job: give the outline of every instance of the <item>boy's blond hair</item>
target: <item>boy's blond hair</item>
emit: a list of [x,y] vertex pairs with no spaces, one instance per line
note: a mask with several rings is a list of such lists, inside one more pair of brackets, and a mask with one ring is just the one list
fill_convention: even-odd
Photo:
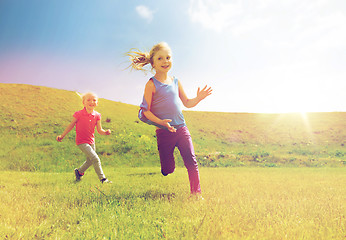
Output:
[[97,94],[93,93],[94,92],[89,92],[82,94],[78,92],[75,93],[82,99],[82,102],[84,102],[88,96],[92,96],[96,97],[97,101],[98,99],[98,98]]
[[153,66],[153,58],[156,53],[160,50],[163,49],[168,49],[170,52],[171,50],[169,46],[166,42],[161,42],[155,45],[154,45],[150,51],[151,52],[143,52],[137,49],[132,49],[128,52],[125,54],[130,57],[131,64],[129,67],[136,70],[140,70],[147,71],[143,68],[148,64],[152,64],[150,65]]

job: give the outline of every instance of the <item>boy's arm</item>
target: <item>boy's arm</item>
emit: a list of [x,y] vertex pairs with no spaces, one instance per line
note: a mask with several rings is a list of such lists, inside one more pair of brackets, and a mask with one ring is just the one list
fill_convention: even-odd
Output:
[[57,136],[56,140],[60,142],[61,142],[66,135],[73,129],[77,121],[77,120],[74,116],[72,120],[70,123],[66,128],[65,130],[61,135]]
[[179,80],[178,82],[179,92],[179,96],[184,106],[188,108],[191,108],[197,105],[200,101],[204,99],[208,96],[212,94],[212,90],[210,86],[208,89],[207,84],[201,91],[199,87],[198,88],[196,97],[192,99],[187,98],[186,94]]
[[98,120],[96,125],[98,133],[101,135],[109,135],[111,134],[111,130],[110,129],[106,130],[105,131],[102,127],[101,120]]

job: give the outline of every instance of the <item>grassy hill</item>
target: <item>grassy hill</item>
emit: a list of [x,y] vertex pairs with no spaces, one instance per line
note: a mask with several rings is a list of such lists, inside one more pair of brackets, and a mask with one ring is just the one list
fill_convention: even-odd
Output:
[[[186,111],[184,114],[193,139],[196,153],[200,165],[212,167],[223,166],[265,166],[269,167],[284,166],[346,166],[346,161],[345,145],[346,141],[346,113],[310,113],[305,115],[295,114],[265,114],[200,112]],[[1,169],[5,170],[39,171],[69,171],[82,163],[84,157],[74,143],[75,134],[72,130],[62,143],[55,142],[55,137],[61,133],[70,121],[74,112],[82,108],[81,99],[75,92],[35,86],[18,84],[0,84],[1,98],[2,98],[0,124],[1,133],[0,140],[1,147],[0,154]],[[102,114],[102,124],[105,129],[109,128],[113,131],[111,136],[101,136],[96,133],[96,144],[103,166],[155,166],[159,164],[154,127],[144,124],[137,119],[138,106],[100,99],[97,110]],[[177,152],[177,165],[182,165]]]

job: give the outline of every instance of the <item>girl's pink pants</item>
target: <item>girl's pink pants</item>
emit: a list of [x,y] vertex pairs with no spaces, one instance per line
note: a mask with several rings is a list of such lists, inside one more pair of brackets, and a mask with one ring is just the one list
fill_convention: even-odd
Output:
[[187,169],[189,178],[190,186],[190,190],[192,194],[200,193],[201,191],[199,174],[198,165],[196,159],[191,136],[187,127],[185,126],[180,128],[174,133],[164,129],[157,129],[156,131],[157,141],[160,159],[161,165],[161,172],[165,177],[169,174],[174,172],[175,168],[174,151],[175,147],[178,147],[179,150],[184,162],[184,164]]

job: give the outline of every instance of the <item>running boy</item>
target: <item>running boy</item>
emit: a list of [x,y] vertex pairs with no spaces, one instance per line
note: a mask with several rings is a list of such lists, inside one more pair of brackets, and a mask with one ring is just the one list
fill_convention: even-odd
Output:
[[82,164],[80,168],[75,170],[76,181],[80,181],[86,170],[87,170],[92,164],[98,177],[101,183],[113,183],[107,179],[104,174],[101,166],[101,162],[96,152],[94,131],[96,126],[98,133],[102,135],[111,135],[111,129],[105,130],[103,129],[101,123],[101,114],[94,110],[98,103],[98,97],[93,93],[90,92],[82,95],[83,109],[74,113],[72,120],[63,133],[56,138],[57,141],[61,142],[66,135],[76,126],[76,144],[80,149],[87,157],[86,161]]

